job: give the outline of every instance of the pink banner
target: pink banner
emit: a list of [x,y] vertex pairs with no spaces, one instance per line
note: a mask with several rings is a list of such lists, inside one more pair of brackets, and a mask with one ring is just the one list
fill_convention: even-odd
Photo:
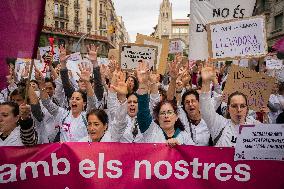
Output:
[[214,188],[218,189],[227,188],[232,189],[249,188],[265,189],[269,188],[274,189],[284,189],[284,162],[278,161],[240,161],[234,162],[233,159],[234,148],[228,148],[201,147],[191,146],[179,146],[175,148],[168,147],[163,144],[130,144],[108,143],[57,143],[48,145],[39,145],[33,148],[17,147],[4,147],[0,148],[0,189],[29,188],[54,189],[91,189],[95,188],[104,189],[126,189],[152,188],[197,189]]

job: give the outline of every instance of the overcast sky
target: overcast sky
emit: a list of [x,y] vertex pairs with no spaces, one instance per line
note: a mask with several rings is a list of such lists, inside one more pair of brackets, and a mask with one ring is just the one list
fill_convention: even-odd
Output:
[[[126,28],[129,33],[132,42],[135,42],[136,34],[139,33],[149,35],[154,31],[153,28],[158,22],[159,11],[159,7],[162,0],[113,0],[117,15],[122,17],[125,24]],[[189,1],[191,0],[169,0],[172,2],[173,14],[173,19],[182,18],[187,18],[187,14],[189,14],[189,6],[190,8]]]

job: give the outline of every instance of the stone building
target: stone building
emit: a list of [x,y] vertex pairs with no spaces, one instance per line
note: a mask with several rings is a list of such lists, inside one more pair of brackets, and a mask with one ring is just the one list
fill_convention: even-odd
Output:
[[189,38],[189,20],[188,18],[184,19],[172,19],[172,2],[171,4],[169,0],[163,0],[160,6],[159,14],[158,23],[154,28],[154,32],[150,35],[152,36],[159,39],[166,38],[170,39],[174,39],[178,38],[182,40],[184,43],[186,52],[188,52]]
[[[128,39],[128,34],[125,27],[121,18],[117,17],[112,0],[46,0],[44,25],[40,40],[40,46],[44,46],[49,44],[48,37],[53,36],[57,44],[64,44],[66,49],[71,52],[80,51],[86,53],[85,45],[90,44],[95,44],[100,47],[99,56],[107,56],[108,49],[112,48],[116,48],[121,41],[128,42],[122,40]],[[121,40],[121,36],[122,36],[127,36]]]
[[256,3],[255,12],[254,10],[254,15],[265,15],[266,17],[266,22],[267,36],[268,46],[271,47],[275,42],[276,41],[281,38],[284,37],[284,26],[283,21],[284,23],[283,17],[284,5],[284,1],[282,0],[257,0]]

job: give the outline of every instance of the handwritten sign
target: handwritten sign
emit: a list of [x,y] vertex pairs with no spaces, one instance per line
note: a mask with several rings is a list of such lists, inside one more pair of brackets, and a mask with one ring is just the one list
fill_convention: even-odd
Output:
[[127,43],[129,44],[121,44],[120,47],[120,60],[121,68],[124,70],[131,70],[136,69],[139,63],[138,61],[144,60],[149,62],[149,68],[152,70],[156,70],[157,56],[157,47],[149,45],[145,45],[135,44]]
[[243,93],[247,96],[248,100],[248,104],[249,108],[256,111],[260,111],[260,108],[267,105],[271,93],[275,82],[275,78],[267,76],[268,75],[258,73],[254,71],[234,65],[231,65],[231,67],[223,93],[223,101],[227,102],[228,96],[232,93],[236,91],[242,92]]
[[[39,47],[40,54],[41,58],[41,61],[44,62],[44,57],[47,56],[48,53],[51,52],[51,46],[47,46],[45,47]],[[53,61],[59,61],[59,49],[56,45],[54,49]]]
[[283,60],[282,60],[275,58],[274,58],[270,56],[269,56],[265,58],[266,64],[266,68],[269,69],[278,69],[276,70],[282,69],[283,65]]
[[136,44],[140,44],[156,46],[157,48],[157,62],[156,67],[157,73],[162,74],[164,74],[166,69],[168,53],[169,51],[169,40],[167,39],[156,39],[145,35],[139,34],[137,34],[136,39]]
[[178,40],[171,40],[169,49],[169,53],[173,54],[183,52],[183,50],[182,41],[177,39]]
[[190,0],[190,23],[191,21],[190,27],[189,34],[190,32],[189,39],[189,59],[194,60],[205,60],[209,58],[208,49],[208,45],[206,29],[206,24],[213,22],[234,19],[239,19],[252,16],[253,11],[256,1],[256,0],[212,0]]
[[209,53],[211,58],[216,60],[220,60],[231,59],[237,57],[250,57],[257,56],[255,57],[263,56],[267,54],[266,34],[265,27],[265,21],[264,17],[255,17],[253,18],[238,20],[218,22],[209,24],[208,27]]
[[71,54],[68,59],[68,60],[73,61],[78,61],[82,60],[82,58],[80,52],[76,52],[76,53]]
[[249,126],[249,127],[244,126],[241,131],[241,133],[238,138],[235,148],[235,153],[234,160],[277,160],[284,161],[284,125],[278,124],[272,125],[257,125],[253,127]]

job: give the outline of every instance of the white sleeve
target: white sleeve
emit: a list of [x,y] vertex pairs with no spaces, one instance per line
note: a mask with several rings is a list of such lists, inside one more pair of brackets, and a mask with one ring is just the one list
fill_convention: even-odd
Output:
[[119,142],[125,131],[127,125],[127,121],[126,117],[127,113],[127,101],[126,101],[122,104],[120,104],[115,114],[115,121],[112,123],[115,125],[110,126],[109,129],[110,129],[109,131],[111,134],[111,142]]
[[160,103],[160,97],[159,93],[155,94],[150,94],[150,100],[149,107],[151,115],[153,115],[153,109],[156,105],[159,101]]
[[200,96],[200,108],[202,117],[206,123],[209,130],[214,140],[216,138],[222,129],[226,125],[227,121],[224,117],[216,113],[210,95],[209,91],[208,93],[201,93]]
[[114,120],[115,114],[116,110],[117,111],[119,104],[117,97],[117,94],[113,92],[111,92],[109,91],[107,98],[107,106],[110,120]]

